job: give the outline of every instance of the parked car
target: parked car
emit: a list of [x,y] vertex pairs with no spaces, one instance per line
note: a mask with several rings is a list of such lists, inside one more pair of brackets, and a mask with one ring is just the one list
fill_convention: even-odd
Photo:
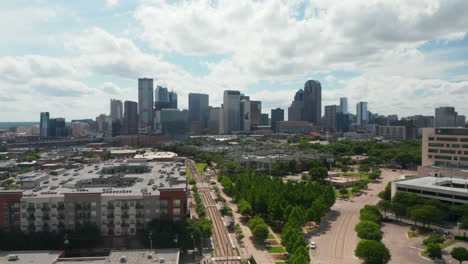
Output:
[[312,241],[309,245],[309,248],[312,249],[316,249],[316,243]]

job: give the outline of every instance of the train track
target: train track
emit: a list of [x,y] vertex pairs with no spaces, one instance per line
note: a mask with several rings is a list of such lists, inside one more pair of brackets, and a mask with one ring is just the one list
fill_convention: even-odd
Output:
[[199,186],[198,190],[199,190],[203,204],[205,205],[208,217],[213,221],[213,236],[214,252],[212,260],[212,263],[235,264],[239,264],[241,260],[237,249],[232,242],[227,229],[224,224],[222,216],[212,195],[205,177],[199,173],[197,168],[192,160],[187,160],[187,164],[195,180]]

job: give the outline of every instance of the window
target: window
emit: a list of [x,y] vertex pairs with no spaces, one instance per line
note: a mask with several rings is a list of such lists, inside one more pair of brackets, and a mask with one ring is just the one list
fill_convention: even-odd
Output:
[[134,207],[135,205],[135,201],[130,201],[130,206]]
[[463,142],[468,142],[468,138],[460,138],[460,141]]
[[452,195],[447,194],[443,193],[438,193],[437,197],[438,196],[441,197],[452,198]]
[[444,144],[438,143],[429,143],[428,145],[431,147],[444,147]]
[[160,206],[163,207],[167,207],[168,203],[168,201],[166,200],[161,200],[160,202]]
[[450,160],[453,159],[449,156],[446,156],[436,155],[434,156],[436,160],[437,159]]
[[466,157],[460,157],[460,161],[468,161],[468,158]]
[[458,138],[444,137],[438,137],[437,140],[440,141],[451,141],[458,142]]
[[446,150],[442,149],[441,148],[440,153],[453,154],[457,153],[456,152],[455,150]]
[[181,211],[180,208],[174,208],[173,211],[173,215],[176,216],[180,216]]
[[433,153],[438,153],[438,149],[429,149],[428,152]]
[[116,207],[120,207],[120,202],[118,200],[116,203]]
[[462,147],[463,148],[468,148],[468,145],[467,144],[463,144]]
[[181,203],[181,200],[174,200],[173,203],[174,206],[179,207]]
[[429,137],[430,142],[431,141],[434,141],[436,139],[433,137]]
[[96,206],[98,204],[95,202],[91,202],[91,206]]
[[428,155],[428,158],[432,159],[433,157],[433,155]]
[[452,148],[460,148],[460,144],[452,144]]

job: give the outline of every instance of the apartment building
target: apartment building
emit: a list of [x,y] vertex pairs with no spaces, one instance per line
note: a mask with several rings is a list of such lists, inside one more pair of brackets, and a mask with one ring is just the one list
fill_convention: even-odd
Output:
[[[135,235],[137,230],[144,228],[145,224],[153,219],[161,219],[178,220],[186,217],[186,195],[187,189],[184,160],[178,158],[176,161],[162,162],[135,160],[119,163],[105,163],[89,165],[69,170],[62,169],[49,173],[32,173],[23,176],[20,182],[23,189],[14,193],[0,192],[0,201],[5,200],[0,208],[7,217],[0,221],[0,228],[16,224],[16,228],[26,232],[72,230],[86,224],[94,224],[100,227],[103,236],[130,236]],[[19,216],[19,221],[15,222],[15,216]]]

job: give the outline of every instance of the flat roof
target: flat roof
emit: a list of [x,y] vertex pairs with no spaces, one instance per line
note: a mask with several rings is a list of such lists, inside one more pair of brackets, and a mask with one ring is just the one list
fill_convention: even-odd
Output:
[[[429,189],[446,192],[453,194],[457,194],[468,195],[468,179],[444,177],[422,176],[423,177],[418,177],[407,179],[403,179],[394,182],[398,187],[417,188],[421,189],[422,188]],[[463,187],[451,187],[454,185]]]
[[[107,259],[106,263],[113,264],[118,264],[122,263],[120,258],[125,258],[127,264],[152,264],[156,263],[173,264],[179,264],[179,256],[180,252],[179,249],[156,249],[152,251],[150,250],[132,250],[112,251]],[[165,262],[160,262],[163,258]]]
[[[62,253],[62,251],[0,251],[0,263],[5,263],[26,264],[54,264]],[[18,260],[14,261],[8,261],[8,255],[18,255]]]
[[135,155],[134,159],[152,160],[157,159],[164,159],[173,158],[177,157],[177,154],[172,152],[146,152],[143,154],[139,154]]

